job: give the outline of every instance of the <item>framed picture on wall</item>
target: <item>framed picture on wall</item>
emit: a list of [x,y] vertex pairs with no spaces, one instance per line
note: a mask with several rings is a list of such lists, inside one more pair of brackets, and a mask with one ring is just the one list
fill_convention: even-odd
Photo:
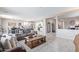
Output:
[[64,21],[59,21],[58,24],[58,29],[63,29],[64,25]]
[[69,24],[71,25],[75,25],[75,20],[70,20]]

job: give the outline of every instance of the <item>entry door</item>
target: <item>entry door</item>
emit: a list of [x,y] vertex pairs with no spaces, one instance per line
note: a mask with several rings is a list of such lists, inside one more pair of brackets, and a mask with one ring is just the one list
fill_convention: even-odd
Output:
[[55,32],[55,25],[56,24],[52,23],[52,32]]
[[47,33],[50,33],[51,31],[51,25],[49,21],[47,24]]

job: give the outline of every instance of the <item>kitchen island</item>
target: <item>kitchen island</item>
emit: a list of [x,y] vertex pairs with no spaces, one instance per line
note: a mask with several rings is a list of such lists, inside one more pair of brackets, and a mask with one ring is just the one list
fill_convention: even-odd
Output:
[[79,35],[79,30],[75,30],[67,29],[57,29],[56,32],[56,36],[62,38],[74,40],[75,37],[78,33]]

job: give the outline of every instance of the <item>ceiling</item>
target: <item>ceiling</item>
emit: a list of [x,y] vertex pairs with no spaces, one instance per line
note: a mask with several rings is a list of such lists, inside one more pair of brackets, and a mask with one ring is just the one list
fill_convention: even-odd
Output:
[[73,7],[0,7],[0,15],[3,15],[9,17],[7,16],[12,17],[23,18],[25,20],[29,20],[33,21],[38,20],[49,17],[51,17],[55,15],[60,12],[65,11],[72,8]]

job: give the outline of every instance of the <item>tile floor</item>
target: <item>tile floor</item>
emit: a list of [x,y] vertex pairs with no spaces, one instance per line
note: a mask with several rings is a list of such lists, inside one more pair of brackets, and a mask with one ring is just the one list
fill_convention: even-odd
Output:
[[32,49],[31,49],[26,45],[24,44],[24,40],[19,42],[28,52],[74,52],[75,51],[75,47],[73,43],[73,40],[65,39],[56,37],[55,34],[50,34],[52,33],[48,34],[47,34],[46,38],[47,42],[39,46]]

